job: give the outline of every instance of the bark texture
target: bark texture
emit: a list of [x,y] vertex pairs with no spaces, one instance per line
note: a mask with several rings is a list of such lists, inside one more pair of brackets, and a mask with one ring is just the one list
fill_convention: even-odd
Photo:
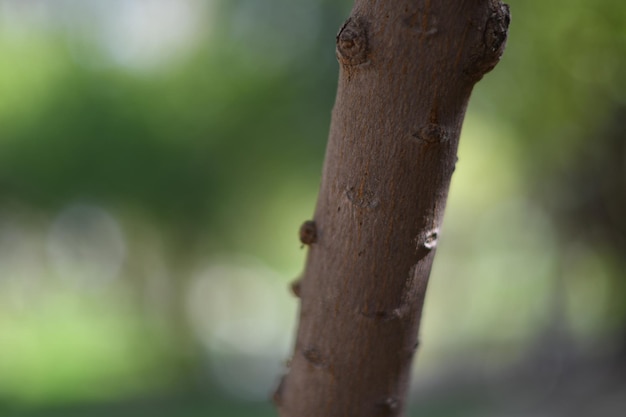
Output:
[[340,66],[338,90],[332,119],[320,193],[313,221],[306,222],[300,231],[302,242],[310,247],[303,277],[292,289],[301,299],[299,329],[290,368],[273,397],[282,417],[341,417],[400,416],[404,411],[412,361],[418,346],[419,321],[451,178],[455,167],[458,139],[468,100],[474,84],[497,64],[504,48],[509,20],[509,7],[496,0],[356,0],[352,13],[337,35],[336,51]]

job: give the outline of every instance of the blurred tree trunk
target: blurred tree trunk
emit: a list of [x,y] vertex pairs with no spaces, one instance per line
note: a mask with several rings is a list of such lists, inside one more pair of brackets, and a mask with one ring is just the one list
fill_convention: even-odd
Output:
[[399,416],[404,411],[412,360],[416,351],[422,307],[452,173],[455,167],[458,139],[468,100],[474,84],[497,64],[504,48],[509,20],[508,7],[497,0],[415,0],[377,1],[356,0],[352,13],[337,35],[336,53],[341,66],[319,198],[313,220],[302,225],[301,240],[310,247],[304,275],[294,290],[301,298],[300,320],[291,368],[273,397],[282,417]]

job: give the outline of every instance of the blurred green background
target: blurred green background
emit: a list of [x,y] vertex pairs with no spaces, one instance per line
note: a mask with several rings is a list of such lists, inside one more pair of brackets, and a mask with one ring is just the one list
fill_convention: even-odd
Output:
[[[334,36],[353,4],[345,0],[0,0],[0,416],[275,416],[269,398],[290,353],[298,305],[286,287],[301,271],[305,254],[297,239],[298,226],[313,213],[339,68],[334,57]],[[513,18],[507,50],[501,63],[476,86],[465,123],[445,221],[427,299],[412,392],[413,416],[624,416],[626,397],[626,3],[620,0],[510,1]]]

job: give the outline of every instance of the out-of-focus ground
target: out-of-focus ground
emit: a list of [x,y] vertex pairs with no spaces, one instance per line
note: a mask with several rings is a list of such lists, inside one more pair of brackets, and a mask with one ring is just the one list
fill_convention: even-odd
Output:
[[[350,1],[312,0],[0,0],[0,416],[274,416],[268,400],[290,353],[298,305],[286,289],[301,270],[305,254],[297,239],[298,226],[313,213],[338,70],[334,55],[334,35],[352,5]],[[618,0],[510,1],[513,20],[503,61],[477,85],[466,118],[444,226],[427,298],[412,391],[414,416],[624,416],[626,402],[626,3]]]

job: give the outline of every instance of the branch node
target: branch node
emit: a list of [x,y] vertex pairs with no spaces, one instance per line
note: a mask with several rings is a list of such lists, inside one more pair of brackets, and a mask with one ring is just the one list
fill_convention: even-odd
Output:
[[346,66],[353,66],[361,64],[367,61],[369,49],[367,33],[363,20],[357,17],[349,17],[339,31],[336,37],[336,54],[340,63]]
[[414,357],[417,352],[419,348],[421,343],[419,339],[417,339],[413,346],[411,348],[409,352],[409,358],[410,358]]
[[274,405],[278,407],[282,405],[282,395],[287,375],[286,374],[281,377],[277,387],[274,392],[272,396],[272,401]]
[[482,42],[471,55],[469,64],[464,71],[468,76],[479,79],[494,68],[500,60],[505,48],[508,34],[508,29],[510,22],[510,10],[508,5],[497,0],[491,2],[489,14],[485,26],[482,38]]
[[358,189],[352,186],[346,188],[345,193],[346,197],[350,202],[353,205],[360,208],[370,209],[374,209],[379,206],[380,202],[376,195],[373,191],[365,189],[365,191],[362,186]]
[[383,400],[376,403],[376,406],[382,410],[385,416],[386,415],[390,415],[394,412],[399,408],[400,404],[398,399],[394,397],[388,397]]
[[375,311],[371,313],[366,311],[361,311],[360,314],[364,317],[368,319],[384,321],[387,321],[392,320],[396,318],[395,311],[393,311],[390,313],[386,311],[380,310],[379,311]]
[[438,242],[439,232],[439,228],[435,228],[425,233],[421,233],[415,238],[417,245],[417,251],[424,251],[429,252],[436,248]]
[[309,220],[304,222],[301,226],[299,230],[299,236],[300,240],[303,245],[310,245],[317,242],[317,229],[316,224],[313,220]]
[[293,295],[298,298],[301,298],[301,295],[302,279],[301,278],[294,280],[290,285],[290,289]]
[[322,368],[326,366],[326,362],[321,352],[315,347],[309,347],[301,351],[304,357],[313,367],[318,368]]
[[438,229],[434,229],[427,235],[425,240],[423,243],[423,247],[428,250],[432,250],[432,249],[436,248],[438,240]]
[[404,301],[399,307],[393,310],[393,317],[400,320],[407,316],[410,311],[410,307]]
[[449,129],[446,128],[436,123],[429,123],[424,126],[420,128],[417,132],[413,133],[412,136],[419,141],[427,145],[447,142],[451,137]]

